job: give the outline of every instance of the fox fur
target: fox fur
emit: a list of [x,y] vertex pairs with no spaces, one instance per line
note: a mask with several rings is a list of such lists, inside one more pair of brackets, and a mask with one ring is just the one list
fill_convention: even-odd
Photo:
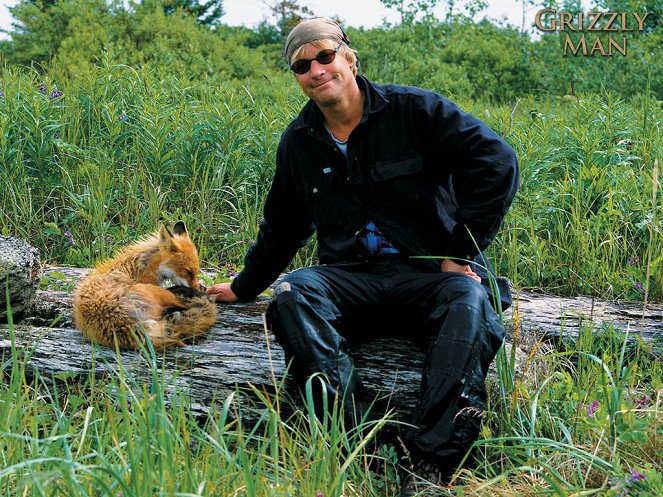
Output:
[[[76,326],[84,335],[93,341],[108,347],[115,347],[116,342],[121,349],[137,349],[144,345],[146,335],[155,349],[184,344],[183,340],[204,334],[216,321],[217,307],[201,291],[197,279],[199,271],[199,261],[196,247],[189,237],[183,222],[179,221],[174,225],[172,234],[164,225],[157,232],[121,249],[114,257],[99,264],[92,273],[78,284],[74,293],[74,318]],[[164,288],[160,285],[169,279],[175,286],[171,288]]]

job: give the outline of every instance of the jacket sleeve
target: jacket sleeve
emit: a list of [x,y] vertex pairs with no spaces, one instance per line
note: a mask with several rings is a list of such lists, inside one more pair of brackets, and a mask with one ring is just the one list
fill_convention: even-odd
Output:
[[247,252],[243,269],[231,284],[231,288],[241,301],[248,301],[253,299],[267,288],[283,272],[297,252],[314,232],[312,221],[308,216],[300,194],[297,190],[290,165],[285,152],[284,139],[282,139],[277,152],[277,162],[276,171],[264,207],[264,217],[260,224],[256,241]]
[[422,131],[430,145],[429,154],[439,166],[434,173],[441,184],[448,184],[450,176],[457,207],[454,216],[455,225],[448,246],[448,257],[462,259],[471,259],[486,248],[496,235],[502,221],[512,203],[518,187],[519,171],[515,152],[505,141],[478,118],[461,110],[453,102],[434,94],[424,99],[424,114],[426,126]]

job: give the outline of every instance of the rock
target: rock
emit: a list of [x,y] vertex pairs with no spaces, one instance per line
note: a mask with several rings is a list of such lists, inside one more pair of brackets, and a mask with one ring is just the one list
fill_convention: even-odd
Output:
[[12,315],[15,319],[28,313],[32,305],[41,272],[40,256],[38,250],[30,245],[23,239],[4,236],[0,235],[0,296],[0,321],[7,322],[7,289],[9,293],[9,302]]

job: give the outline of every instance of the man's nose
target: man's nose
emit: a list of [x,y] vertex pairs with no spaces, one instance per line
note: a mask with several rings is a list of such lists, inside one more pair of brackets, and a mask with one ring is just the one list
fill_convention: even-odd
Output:
[[311,75],[317,75],[322,74],[326,71],[325,66],[325,65],[320,63],[316,60],[315,59],[311,61],[311,66],[310,71]]

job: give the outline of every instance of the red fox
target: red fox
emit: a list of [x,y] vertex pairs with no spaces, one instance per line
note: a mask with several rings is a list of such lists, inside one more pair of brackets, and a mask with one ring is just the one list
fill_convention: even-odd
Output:
[[[114,257],[98,265],[92,273],[78,284],[74,293],[74,316],[76,327],[88,338],[105,346],[114,347],[116,343],[122,349],[139,348],[144,342],[146,333],[155,349],[184,344],[182,340],[205,333],[216,322],[217,308],[201,291],[197,280],[199,261],[197,251],[187,232],[183,222],[179,221],[174,225],[172,234],[164,225],[157,232],[121,249]],[[159,286],[169,279],[175,286],[169,289]]]

